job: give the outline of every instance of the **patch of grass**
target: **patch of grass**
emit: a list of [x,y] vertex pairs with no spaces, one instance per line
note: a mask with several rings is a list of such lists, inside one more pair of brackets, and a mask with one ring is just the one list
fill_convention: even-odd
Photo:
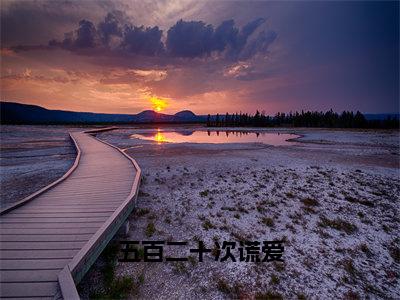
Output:
[[281,262],[274,262],[274,267],[277,272],[282,272],[284,271],[286,267],[285,263]]
[[370,207],[374,207],[374,203],[370,201],[364,199],[360,199],[362,200],[347,195],[346,197],[345,195],[345,200],[351,203],[356,203],[366,206]]
[[347,259],[342,262],[342,264],[344,269],[352,279],[355,279],[357,277],[358,273],[356,269],[352,260],[351,259]]
[[154,234],[156,230],[155,226],[153,222],[149,222],[146,227],[145,232],[146,236],[149,237],[153,236],[153,234]]
[[301,202],[307,207],[312,207],[319,206],[319,204],[318,200],[311,198],[303,198],[305,199],[301,199]]
[[297,299],[300,300],[305,300],[308,298],[302,293],[297,293]]
[[102,267],[102,271],[104,278],[105,285],[109,285],[113,281],[115,273],[115,268],[117,260],[117,256],[120,248],[119,244],[115,242],[111,242],[104,250],[101,255],[102,259],[105,261],[105,265]]
[[217,282],[217,286],[218,290],[219,290],[224,293],[229,294],[231,291],[231,287],[229,285],[224,279],[220,278]]
[[339,231],[343,231],[347,233],[348,234],[352,234],[357,231],[357,227],[354,225],[342,219],[338,218],[332,220],[323,216],[321,217],[320,218],[320,222],[319,220],[318,225],[324,228],[329,227]]
[[232,230],[231,235],[238,241],[244,241],[249,240],[246,237],[246,236],[239,232],[233,231]]
[[236,209],[233,207],[229,207],[223,206],[225,207],[221,207],[221,210],[235,211]]
[[115,279],[110,286],[109,289],[108,295],[110,296],[110,299],[126,299],[132,290],[134,286],[134,283],[132,278],[125,276],[124,277]]
[[208,220],[204,220],[202,224],[203,228],[206,230],[212,229],[216,227],[211,223],[211,221],[207,219]]
[[142,191],[143,190],[139,190],[138,195],[140,197],[146,197],[150,196],[150,194]]
[[255,295],[255,299],[258,300],[282,300],[284,299],[282,295],[280,293],[276,292],[266,291],[268,292],[262,293],[260,292]]
[[242,213],[249,213],[249,211],[242,206],[240,205],[238,205],[237,210],[238,211]]
[[346,300],[357,300],[361,299],[361,298],[358,293],[350,290],[351,291],[346,292],[343,296],[343,299]]
[[194,256],[188,256],[188,262],[193,266],[195,266],[196,265],[198,261],[197,260]]
[[393,243],[392,243],[388,249],[389,249],[389,253],[392,258],[396,263],[400,263],[400,248]]
[[280,280],[274,273],[271,277],[270,283],[273,285],[276,285],[280,283]]
[[262,223],[269,227],[273,227],[274,225],[274,220],[271,218],[267,217],[263,217],[262,219]]
[[209,190],[208,189],[200,192],[199,191],[199,195],[202,197],[207,197],[209,193]]
[[232,298],[234,299],[238,299],[240,295],[241,287],[239,283],[235,283],[233,286],[229,285],[225,279],[221,278],[217,279],[217,286],[218,290],[228,295]]
[[390,231],[391,231],[389,226],[385,224],[384,225],[383,223],[382,228],[386,233],[390,233]]
[[126,299],[129,295],[133,293],[137,293],[138,287],[130,277],[125,276],[123,277],[114,279],[110,284],[105,287],[106,290],[104,292],[92,294],[90,295],[90,299]]
[[177,261],[179,262],[173,262],[174,272],[182,274],[185,273],[189,272],[188,271],[184,262]]
[[291,192],[286,192],[285,195],[289,198],[294,198],[295,197],[293,193]]
[[139,284],[136,284],[132,278],[125,276],[117,278],[115,276],[115,269],[119,247],[119,243],[111,243],[103,252],[101,256],[105,263],[101,271],[103,275],[104,287],[104,291],[100,293],[95,293],[90,295],[90,299],[126,299],[129,295],[138,291]]
[[368,244],[362,243],[359,247],[361,251],[367,255],[369,258],[372,254],[372,253],[368,246],[366,245]]
[[143,284],[145,280],[145,277],[143,273],[141,273],[138,277],[138,282],[139,284]]
[[139,217],[143,216],[149,213],[151,211],[147,208],[141,208],[136,210],[136,215]]

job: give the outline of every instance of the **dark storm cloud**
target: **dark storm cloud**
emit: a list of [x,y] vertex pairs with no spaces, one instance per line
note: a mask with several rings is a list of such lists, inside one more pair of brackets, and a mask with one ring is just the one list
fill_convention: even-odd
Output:
[[210,54],[214,49],[213,37],[214,31],[212,25],[208,25],[200,21],[197,22],[193,21],[188,22],[186,21],[180,20],[168,30],[166,45],[169,53],[173,56],[188,57],[192,58]]
[[122,30],[120,22],[117,17],[116,14],[121,12],[117,12],[115,13],[108,13],[104,20],[105,21],[100,22],[98,26],[98,29],[99,33],[102,43],[108,45],[110,42],[110,40],[113,36],[120,37],[122,36]]
[[268,47],[269,47],[271,43],[273,43],[277,36],[276,32],[270,31],[263,31],[258,34],[257,38],[253,40],[248,42],[245,49],[240,53],[240,59],[241,59],[245,60],[250,58],[258,53],[267,53]]
[[77,31],[77,37],[75,41],[75,46],[79,48],[92,48],[96,46],[97,38],[97,32],[96,28],[92,22],[85,20],[81,20],[79,23],[79,27]]
[[262,18],[258,18],[248,23],[240,30],[236,27],[233,20],[228,20],[224,21],[214,30],[213,26],[200,21],[186,21],[180,20],[168,30],[167,36],[166,47],[169,54],[173,56],[194,58],[195,57],[209,56],[213,51],[220,52],[225,51],[225,56],[233,60],[242,59],[248,59],[257,54],[266,52],[267,48],[276,39],[276,33],[272,31],[265,32],[261,32],[256,39],[247,45],[249,37],[266,21]]
[[239,32],[239,29],[235,27],[234,20],[230,19],[232,20],[227,20],[222,22],[215,30],[214,36],[215,42],[215,46],[216,50],[220,51],[224,50],[227,45],[231,45],[229,46],[234,47],[236,46],[237,37]]
[[[17,51],[53,48],[61,48],[82,53],[81,49],[85,50],[84,54],[93,56],[106,51],[111,52],[118,56],[124,53],[148,56],[156,56],[174,58],[200,58],[209,57],[215,53],[214,57],[225,58],[232,61],[243,59],[247,60],[259,53],[266,53],[268,47],[274,40],[276,36],[275,32],[263,30],[256,35],[256,32],[266,20],[262,18],[258,18],[244,25],[241,29],[235,26],[234,20],[226,20],[216,27],[201,21],[188,21],[180,20],[167,30],[165,45],[162,40],[163,32],[158,26],[150,27],[132,25],[122,17],[123,13],[118,11],[107,14],[105,18],[97,24],[85,18],[79,21],[78,28],[70,32],[65,33],[63,40],[51,39],[47,46],[31,46],[21,45],[12,47]],[[90,53],[90,49],[96,50]],[[255,36],[252,40],[248,39]]]
[[157,26],[153,27],[149,27],[145,28],[144,26],[138,27],[129,25],[125,27],[123,41],[121,44],[121,47],[131,53],[140,54],[142,55],[153,56],[160,54],[164,51],[164,47],[162,41],[161,43],[162,31]]

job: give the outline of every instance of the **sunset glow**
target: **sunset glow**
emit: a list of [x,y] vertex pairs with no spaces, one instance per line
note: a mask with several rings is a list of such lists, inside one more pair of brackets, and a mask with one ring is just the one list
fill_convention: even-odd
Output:
[[158,112],[160,112],[165,109],[168,105],[167,101],[163,99],[155,97],[151,97],[150,100],[150,101],[152,104],[152,109]]
[[149,1],[74,1],[74,5],[61,1],[10,1],[2,1],[1,18],[1,100],[42,106],[48,109],[55,109],[104,113],[137,113],[149,109],[167,114],[188,110],[200,115],[231,112],[253,113],[257,110],[273,115],[278,112],[309,110],[356,110],[379,113],[398,112],[398,54],[398,2],[384,1],[376,5],[369,1],[350,1],[340,4],[316,1],[305,11],[303,1],[258,1],[250,5],[245,1],[197,1],[193,0]]
[[159,144],[166,142],[167,142],[167,140],[163,133],[159,131],[159,128],[157,132],[155,135],[152,139],[153,140],[157,142]]

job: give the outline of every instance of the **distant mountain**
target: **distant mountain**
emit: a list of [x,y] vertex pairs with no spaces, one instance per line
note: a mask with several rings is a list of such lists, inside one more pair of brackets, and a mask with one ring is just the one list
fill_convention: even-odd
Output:
[[150,110],[146,110],[138,114],[134,115],[134,121],[137,122],[145,123],[150,122],[171,122],[173,121],[173,117],[174,116],[165,114],[154,112],[156,111]]
[[192,112],[189,110],[183,110],[181,111],[176,113],[175,116],[176,118],[187,119],[189,120],[196,117],[196,115]]
[[112,114],[81,112],[77,112],[58,110],[49,110],[39,106],[8,102],[0,102],[1,118],[0,120],[2,124],[83,124],[106,123],[187,123],[206,122],[206,116],[198,116],[190,111],[183,111],[173,115],[158,113],[151,110],[147,110],[137,114]]

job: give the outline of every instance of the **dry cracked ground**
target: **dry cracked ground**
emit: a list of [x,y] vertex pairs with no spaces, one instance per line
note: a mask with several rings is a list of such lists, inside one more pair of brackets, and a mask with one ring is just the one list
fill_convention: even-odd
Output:
[[[141,298],[150,299],[191,298],[200,299],[250,298],[265,299],[400,299],[399,201],[400,185],[398,162],[399,156],[397,143],[398,133],[394,133],[394,145],[373,146],[355,142],[351,136],[345,141],[304,143],[291,147],[271,147],[263,145],[212,145],[140,143],[136,141],[127,142],[127,132],[117,131],[99,136],[127,150],[128,154],[135,158],[143,169],[143,179],[135,212],[129,217],[130,229],[127,237],[119,236],[106,250],[80,285],[81,296],[85,298]],[[283,256],[284,262],[215,262],[216,249],[206,254],[203,262],[199,262],[197,256],[187,251],[202,240],[212,250],[217,241],[247,241],[283,240],[285,248]],[[130,262],[117,262],[119,239],[135,240],[188,241],[188,247],[164,249],[172,256],[189,256],[189,262],[138,263]],[[382,135],[375,138],[385,141],[389,136]]]

